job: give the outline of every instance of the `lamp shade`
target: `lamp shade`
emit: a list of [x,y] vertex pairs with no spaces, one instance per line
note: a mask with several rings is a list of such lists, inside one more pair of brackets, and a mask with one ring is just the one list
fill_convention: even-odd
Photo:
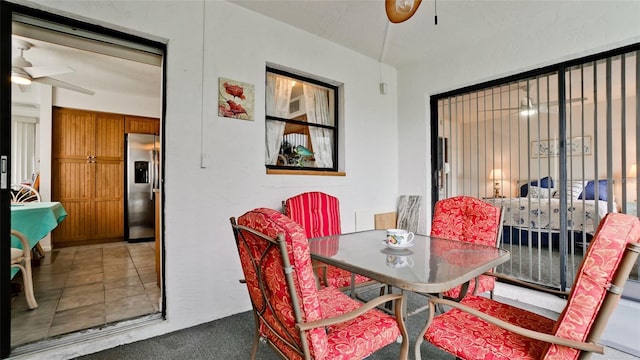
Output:
[[17,71],[12,71],[11,74],[11,82],[21,85],[27,85],[31,84],[31,80],[28,76]]
[[632,178],[636,178],[637,176],[637,166],[636,164],[632,164],[629,171],[628,177]]
[[503,179],[503,173],[502,169],[496,168],[497,169],[492,169],[489,174],[489,179],[492,180],[499,180]]

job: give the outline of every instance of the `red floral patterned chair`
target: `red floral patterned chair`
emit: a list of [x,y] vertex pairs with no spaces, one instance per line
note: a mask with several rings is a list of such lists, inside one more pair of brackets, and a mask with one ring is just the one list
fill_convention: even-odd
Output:
[[[497,246],[501,235],[502,212],[500,208],[476,198],[467,196],[457,196],[440,200],[436,202],[431,232],[431,236],[455,240],[464,241],[490,246]],[[472,293],[478,293],[491,292],[492,297],[495,284],[495,278],[490,276],[482,275],[469,283],[467,292]],[[465,291],[459,286],[442,294],[446,298],[460,300]],[[459,261],[465,261],[464,256]]]
[[[237,219],[231,218],[235,239],[253,308],[256,324],[256,335],[254,339],[251,359],[255,359],[259,339],[263,338],[282,357],[288,359],[361,359],[394,342],[401,335],[403,340],[398,358],[406,359],[408,355],[408,337],[401,314],[403,301],[401,295],[384,295],[363,304],[349,297],[334,287],[317,288],[313,271],[307,238],[303,228],[281,213],[271,209],[259,208],[248,212]],[[388,301],[396,301],[395,317],[374,308]]]
[[[341,228],[339,202],[338,198],[328,194],[320,192],[307,192],[289,198],[283,202],[283,213],[300,225],[305,230],[307,238],[311,238],[335,235],[341,234]],[[323,270],[319,277],[323,286],[333,286],[339,288],[344,288],[350,286],[351,282],[351,273],[345,270],[325,264],[316,267]],[[361,275],[355,275],[355,284],[361,284],[370,283],[371,280]],[[329,254],[332,249],[335,255],[338,249],[337,241],[331,249],[323,249],[323,253]],[[322,242],[325,244],[332,244],[329,242]]]
[[[603,347],[597,344],[610,316],[617,304],[626,281],[640,251],[640,219],[634,216],[617,213],[609,213],[603,218],[582,262],[564,310],[556,321],[516,307],[500,303],[491,299],[474,295],[467,296],[459,303],[450,300],[430,298],[430,318],[423,338],[461,359],[576,359],[580,356],[592,352],[603,353]],[[433,317],[436,304],[444,304],[454,308],[446,313]],[[422,336],[420,336],[415,349],[418,354]]]

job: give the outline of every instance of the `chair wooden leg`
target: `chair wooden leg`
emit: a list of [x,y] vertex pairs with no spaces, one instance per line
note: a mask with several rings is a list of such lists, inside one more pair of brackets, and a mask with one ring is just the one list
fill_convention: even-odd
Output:
[[30,309],[39,308],[35,298],[32,279],[31,272],[30,260],[25,262],[26,265],[18,264],[13,264],[12,267],[18,267],[22,273],[24,286],[23,287],[23,291],[24,291],[27,303]]
[[36,245],[36,249],[40,257],[45,257],[45,252],[43,248],[40,243],[39,241]]
[[31,265],[29,262],[25,267],[26,270],[24,278],[25,288],[25,294],[28,305],[31,310],[39,307],[36,301],[33,286],[32,274],[31,269]]

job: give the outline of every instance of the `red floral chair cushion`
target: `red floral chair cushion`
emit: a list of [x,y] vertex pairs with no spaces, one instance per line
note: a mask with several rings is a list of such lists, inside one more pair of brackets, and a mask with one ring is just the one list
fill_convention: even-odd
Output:
[[[476,198],[465,196],[458,196],[440,200],[435,205],[431,236],[455,240],[466,241],[489,246],[496,246],[500,225],[500,208]],[[495,286],[495,278],[488,276],[480,276],[478,290],[474,281],[470,282],[468,293],[481,293],[493,290]],[[459,298],[461,288],[457,287],[444,293],[444,297]]]
[[[465,297],[460,303],[507,322],[528,329],[578,341],[585,341],[597,317],[608,288],[623,256],[627,243],[640,240],[640,220],[633,216],[615,213],[609,213],[601,222],[582,263],[565,308],[559,318],[555,321],[530,312],[483,297],[472,295]],[[426,340],[462,359],[564,359],[577,359],[581,351],[570,347],[556,345],[522,336],[496,326],[455,308],[443,314],[435,317],[424,335]]]
[[[266,241],[250,233],[244,231],[243,236],[248,245],[238,247],[241,262],[254,311],[259,314],[259,333],[264,336],[290,359],[303,359],[300,335],[295,326],[294,310],[283,270],[284,265],[277,247],[272,245],[268,250]],[[307,322],[339,315],[358,308],[362,304],[331,286],[321,290],[317,289],[310,256],[308,241],[302,228],[286,216],[272,209],[259,208],[248,212],[238,218],[238,224],[248,227],[273,238],[284,232],[289,259],[294,270],[293,280],[303,321]],[[395,341],[401,333],[395,318],[381,311],[374,309],[350,321],[322,328],[316,328],[308,331],[307,336],[311,357],[315,359],[362,359],[379,349]],[[261,288],[254,264],[258,263],[262,259],[260,270],[264,288]],[[286,341],[296,345],[291,346]]]
[[[305,231],[307,238],[313,238],[341,234],[341,228],[339,202],[338,198],[322,192],[307,192],[295,196],[285,200],[285,214],[301,226]],[[328,284],[321,284],[325,286],[333,286],[338,288],[350,286],[351,282],[351,274],[350,272],[326,264],[326,277]],[[371,280],[361,275],[356,275],[355,280],[357,284]],[[333,255],[338,249],[337,241],[332,249],[322,249],[325,250],[333,250]],[[322,242],[325,244],[330,244],[330,242]]]
[[[608,288],[623,257],[627,243],[640,241],[640,220],[634,216],[617,213],[610,213],[602,220],[579,269],[566,306],[555,325],[553,331],[554,335],[580,341],[585,341],[599,312]],[[577,359],[580,352],[575,349],[550,345],[544,359]]]

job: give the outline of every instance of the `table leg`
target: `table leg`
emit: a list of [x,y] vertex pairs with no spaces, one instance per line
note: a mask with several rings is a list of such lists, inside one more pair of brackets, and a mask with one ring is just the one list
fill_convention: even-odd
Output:
[[356,293],[355,286],[356,288],[355,279],[355,273],[352,272],[351,275],[351,285],[350,283],[351,291],[351,297],[355,299],[356,297]]
[[36,245],[36,249],[40,256],[41,257],[45,257],[45,252],[43,248],[40,243],[39,241]]

